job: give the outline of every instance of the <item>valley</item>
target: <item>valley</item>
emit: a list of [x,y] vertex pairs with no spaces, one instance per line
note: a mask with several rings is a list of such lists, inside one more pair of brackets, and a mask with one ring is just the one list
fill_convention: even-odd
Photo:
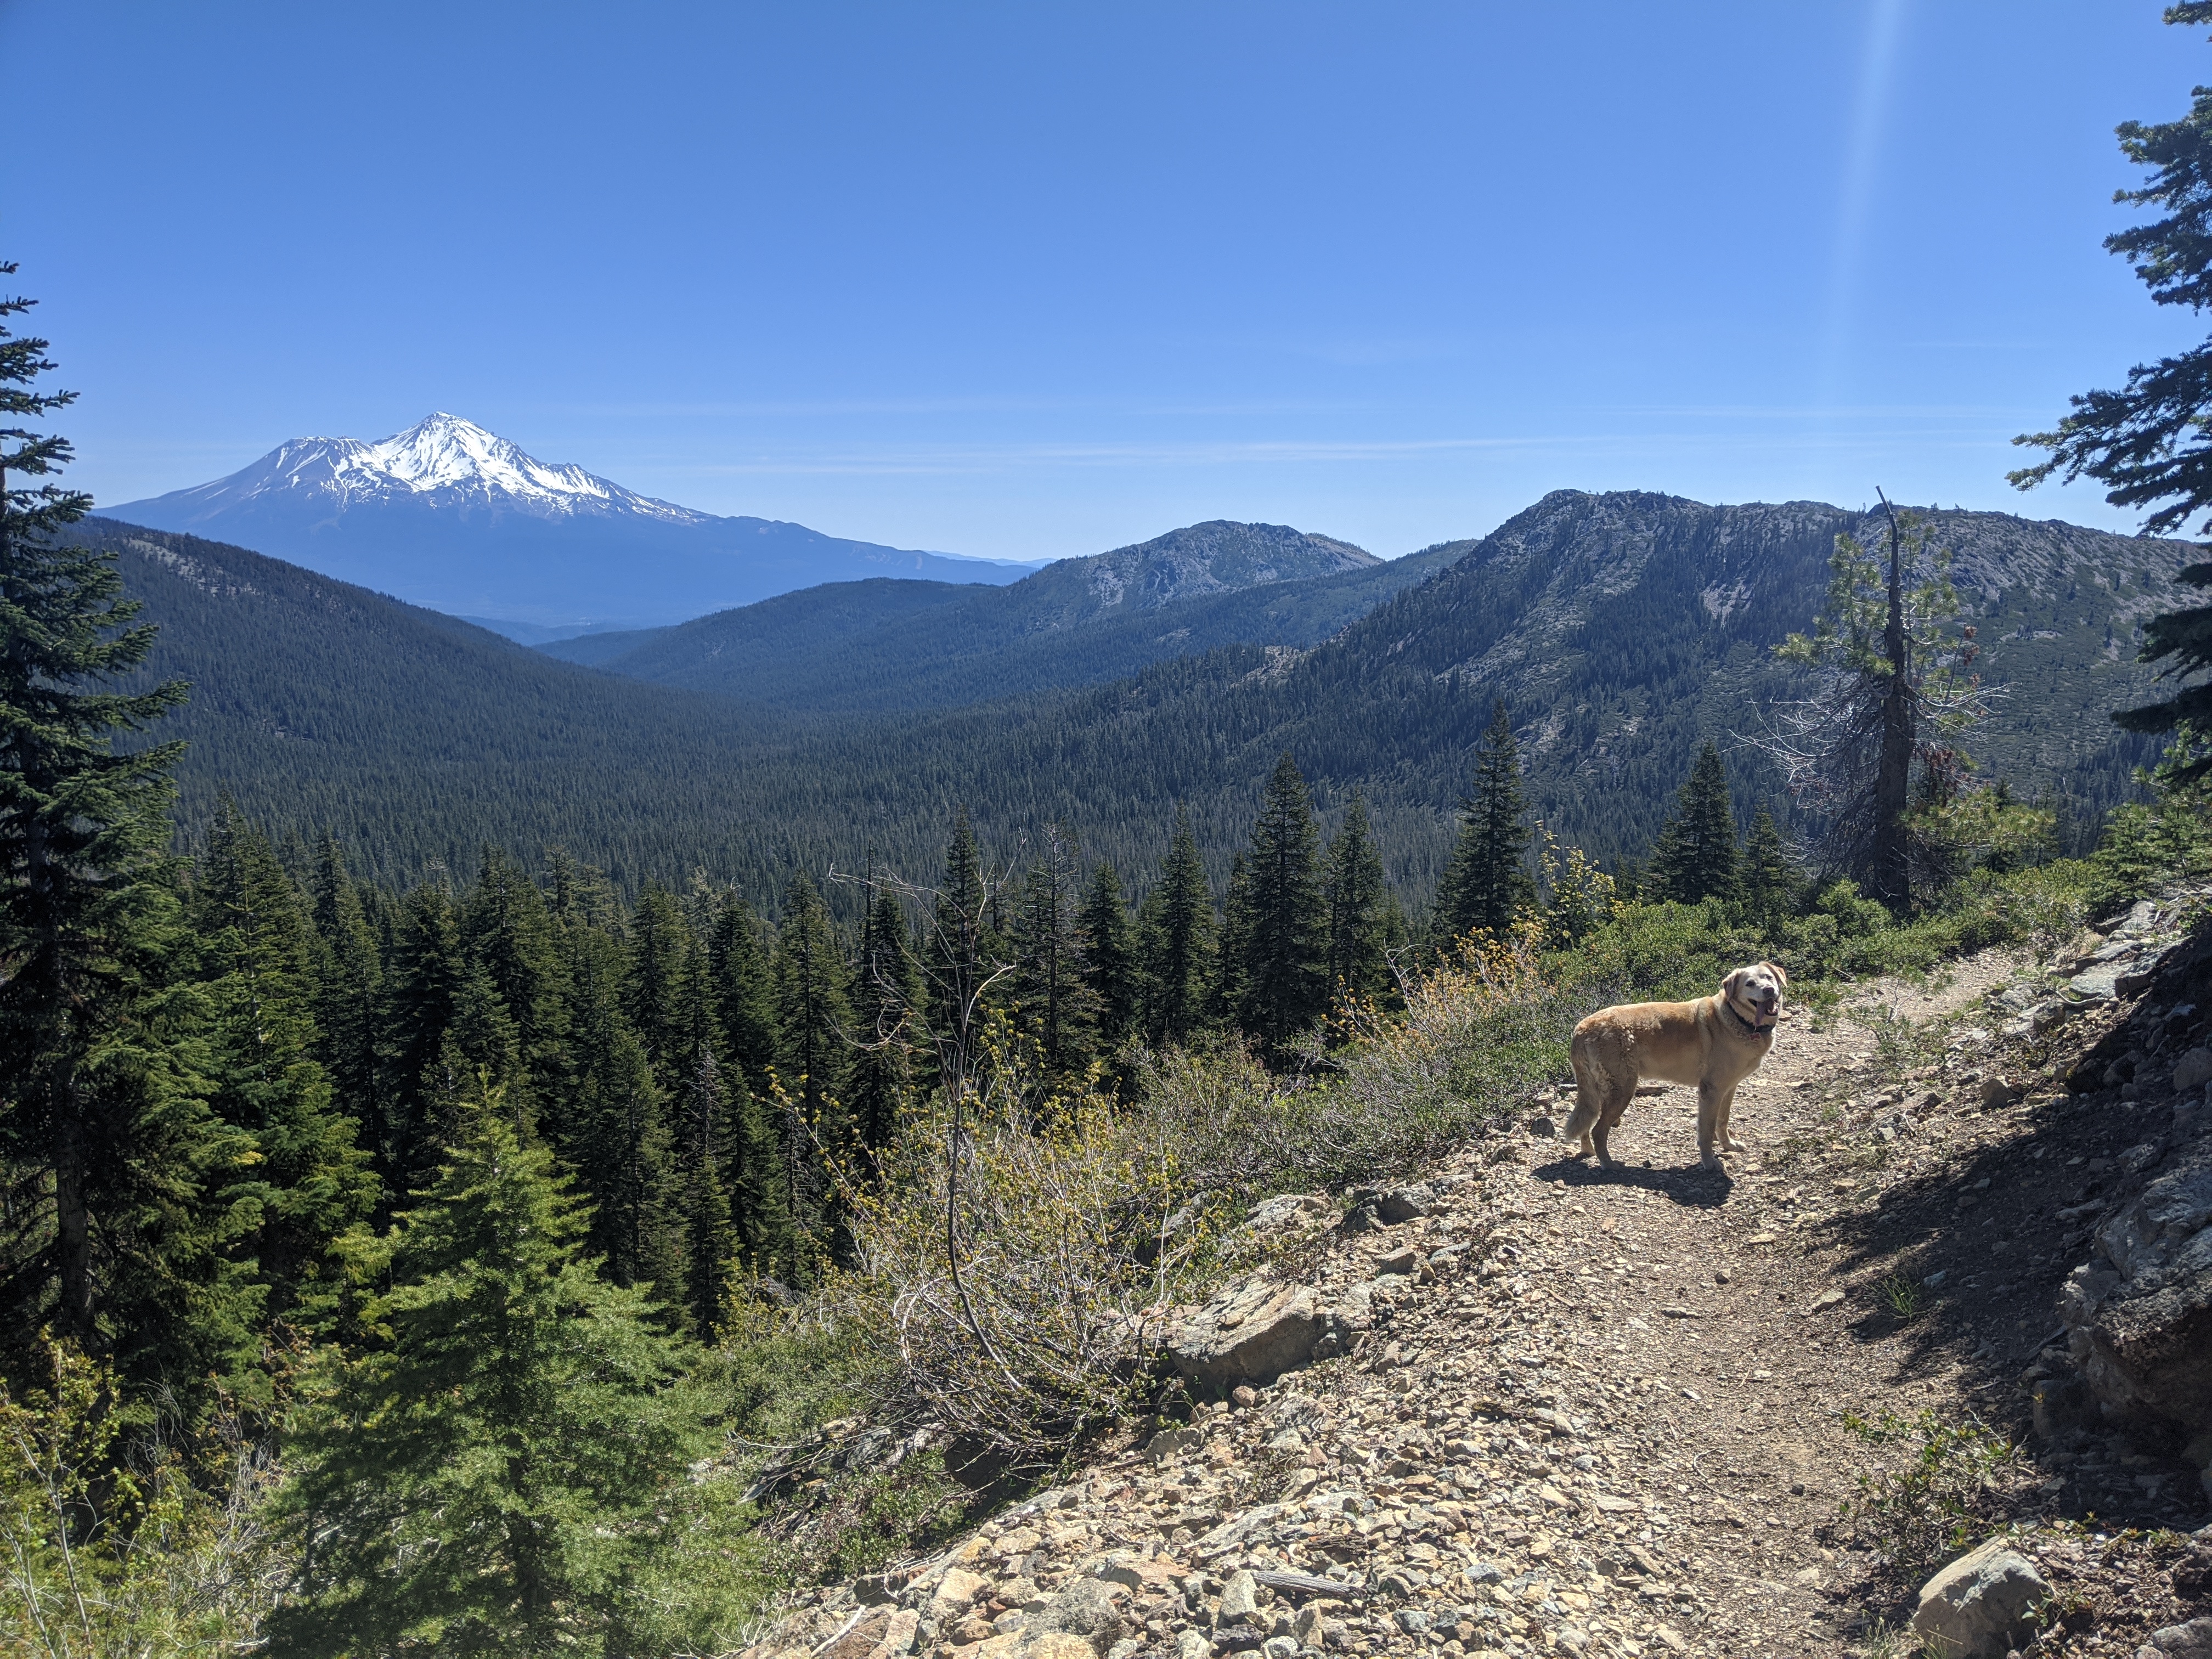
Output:
[[[116,549],[166,631],[146,672],[210,684],[180,715],[186,833],[225,792],[282,837],[339,829],[363,868],[397,881],[470,865],[487,842],[532,861],[556,845],[632,884],[703,870],[768,901],[793,869],[855,868],[872,856],[921,875],[963,802],[1000,858],[1062,823],[1142,890],[1182,803],[1218,884],[1278,756],[1293,753],[1331,823],[1355,789],[1367,796],[1393,884],[1417,907],[1436,890],[1479,735],[1500,698],[1523,730],[1531,805],[1556,835],[1603,862],[1643,854],[1698,744],[1718,739],[1744,823],[1759,801],[1795,823],[1780,783],[1747,741],[1794,683],[1771,648],[1820,611],[1833,537],[1867,521],[1820,504],[1714,507],[1662,495],[1558,493],[1486,537],[1381,562],[1274,527],[1206,526],[988,589],[880,580],[816,586],[646,636],[598,634],[533,651],[236,549],[89,521],[82,533]],[[1993,707],[1967,748],[1986,774],[2058,809],[2066,844],[2081,846],[2154,748],[2110,726],[2106,712],[2148,695],[2150,672],[2134,659],[2143,619],[2168,603],[2184,546],[1993,514],[1935,513]]]

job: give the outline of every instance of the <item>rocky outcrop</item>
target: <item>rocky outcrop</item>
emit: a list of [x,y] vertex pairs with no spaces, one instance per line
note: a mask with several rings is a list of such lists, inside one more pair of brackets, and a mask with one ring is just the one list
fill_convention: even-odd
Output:
[[2199,1135],[2162,1164],[2136,1194],[2119,1206],[2096,1228],[2097,1257],[2075,1271],[2061,1304],[2072,1362],[2110,1415],[2164,1417],[2195,1433],[2212,1427],[2212,1139]]
[[2094,934],[2077,947],[2066,995],[2082,994],[2085,977],[2118,969],[2112,995],[2140,999],[2113,1029],[2075,1062],[2068,1083],[2077,1093],[2108,1091],[2136,1109],[2150,1107],[2146,1133],[2112,1158],[2112,1187],[2090,1205],[2092,1255],[2068,1277],[2059,1305],[2072,1375],[2044,1382],[2034,1389],[2038,1430],[2061,1433],[2086,1410],[2114,1423],[2159,1420],[2178,1425],[2200,1467],[2212,1461],[2212,1194],[2211,1045],[2191,1038],[2207,1035],[2199,1004],[2212,1002],[2206,966],[2212,944],[2202,928],[2185,939],[2173,932],[2177,919],[2201,894],[2138,902],[2100,945]]

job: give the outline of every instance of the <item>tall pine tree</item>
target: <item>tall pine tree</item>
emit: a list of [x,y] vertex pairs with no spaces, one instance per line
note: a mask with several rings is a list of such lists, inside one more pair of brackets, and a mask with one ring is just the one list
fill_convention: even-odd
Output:
[[1119,1047],[1135,1025],[1139,991],[1135,934],[1116,871],[1103,860],[1094,869],[1076,919],[1082,947],[1084,980],[1096,1008],[1100,1047],[1109,1053]]
[[298,890],[263,836],[225,799],[220,804],[194,881],[188,915],[208,1020],[202,1068],[208,1079],[210,1104],[225,1121],[252,1138],[255,1156],[236,1167],[216,1194],[238,1231],[232,1249],[256,1285],[261,1320],[283,1318],[326,1267],[326,1255],[337,1235],[368,1215],[377,1191],[365,1154],[356,1146],[356,1124],[334,1108],[328,1077],[314,1057],[315,940]]
[[1757,808],[1741,860],[1741,883],[1742,896],[1759,915],[1786,914],[1797,908],[1802,884],[1789,860],[1783,837],[1767,805],[1763,803]]
[[[145,661],[155,632],[125,596],[111,556],[58,544],[56,533],[89,508],[89,497],[44,481],[71,458],[68,442],[24,426],[67,405],[74,394],[32,389],[51,368],[44,339],[15,336],[5,325],[33,302],[0,298],[0,1160],[12,1192],[0,1277],[10,1338],[26,1338],[44,1325],[94,1354],[112,1353],[133,1382],[165,1371],[184,1382],[225,1363],[198,1334],[227,1346],[237,1313],[222,1260],[222,1219],[207,1212],[208,1184],[252,1152],[250,1139],[211,1117],[184,1054],[166,988],[167,962],[177,945],[177,905],[166,856],[177,744],[114,743],[143,731],[185,700],[181,682],[132,692],[116,689]],[[8,1362],[18,1380],[35,1360],[18,1352]]]
[[1156,1045],[1185,1042],[1199,1030],[1204,1020],[1212,953],[1213,906],[1186,806],[1178,805],[1170,848],[1163,864],[1158,884],[1146,899],[1140,922],[1141,1026],[1147,1040]]
[[915,1061],[921,998],[920,975],[911,951],[906,919],[896,893],[872,883],[872,896],[866,915],[852,978],[855,1052],[848,1087],[849,1115],[859,1145],[872,1160],[888,1146],[915,1090]]
[[779,1044],[775,992],[760,921],[742,897],[731,893],[715,917],[709,947],[709,969],[724,1041],[721,1052],[727,1063],[739,1069],[755,1095],[765,1092],[769,1073],[776,1064]]
[[1342,825],[1328,847],[1321,894],[1328,930],[1326,971],[1333,992],[1384,1000],[1395,995],[1397,985],[1389,953],[1403,935],[1404,921],[1388,884],[1363,794],[1353,792]]
[[1291,1040],[1326,1013],[1328,997],[1328,918],[1323,906],[1319,866],[1320,838],[1305,784],[1290,753],[1282,754],[1271,776],[1255,830],[1249,860],[1249,918],[1240,943],[1243,954],[1238,1012],[1239,1024],[1274,1054],[1283,1054]]
[[1732,898],[1738,893],[1740,878],[1733,808],[1722,760],[1716,744],[1706,741],[1680,795],[1677,811],[1664,826],[1651,856],[1650,878],[1662,897],[1676,902],[1696,903],[1708,898]]
[[1502,936],[1534,907],[1538,895],[1526,855],[1531,841],[1516,737],[1506,705],[1500,700],[1478,754],[1474,790],[1462,804],[1463,821],[1438,896],[1437,921],[1440,945],[1479,931]]
[[1083,973],[1083,948],[1078,915],[1081,896],[1077,848],[1073,837],[1056,824],[1048,824],[1038,853],[1025,873],[1015,927],[1015,991],[1024,1024],[1038,1042],[1047,1069],[1062,1078],[1079,1071],[1089,1059],[1097,1011]]
[[778,926],[774,969],[781,1042],[778,1078],[787,1102],[783,1141],[786,1210],[794,1230],[803,1235],[821,1233],[825,1184],[821,1153],[850,1144],[842,1096],[850,1057],[852,1019],[844,962],[831,917],[812,882],[800,872],[787,885]]
[[326,833],[315,849],[312,911],[317,936],[315,1019],[318,1030],[318,1055],[331,1084],[335,1103],[356,1125],[356,1144],[376,1168],[391,1138],[386,1060],[383,1053],[383,967],[377,941],[336,837]]

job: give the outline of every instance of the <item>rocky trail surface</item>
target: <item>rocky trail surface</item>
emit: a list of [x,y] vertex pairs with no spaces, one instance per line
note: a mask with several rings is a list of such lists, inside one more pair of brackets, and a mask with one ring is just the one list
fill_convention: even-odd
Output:
[[[1173,1354],[1188,1384],[1139,1435],[1103,1449],[1079,1480],[1014,1505],[943,1555],[811,1595],[751,1650],[749,1659],[1206,1659],[1211,1654],[1713,1655],[1735,1659],[1916,1651],[1887,1633],[1910,1617],[1924,1565],[1908,1573],[1851,1502],[1911,1451],[1852,1426],[1929,1413],[2020,1443],[1984,1483],[2046,1600],[2057,1597],[2037,1653],[2196,1652],[2142,1644],[2212,1607],[2204,1490],[2172,1431],[2107,1432],[2065,1364],[2061,1302],[2101,1218],[2187,1133],[2196,1097],[2165,1097],[2173,1049],[2196,1035],[2191,1004],[2174,1026],[2148,963],[2129,998],[2104,981],[2063,994],[2025,959],[1987,952],[1918,988],[1883,981],[1817,1018],[1793,1010],[1766,1065],[1738,1096],[1729,1171],[1698,1168],[1692,1090],[1665,1089],[1638,1101],[1614,1136],[1615,1169],[1576,1161],[1553,1133],[1568,1103],[1547,1101],[1407,1188],[1271,1201],[1251,1224],[1277,1235],[1274,1261],[1187,1319]],[[2169,1050],[2125,1082],[2106,1057],[2126,1030],[2129,1051]]]

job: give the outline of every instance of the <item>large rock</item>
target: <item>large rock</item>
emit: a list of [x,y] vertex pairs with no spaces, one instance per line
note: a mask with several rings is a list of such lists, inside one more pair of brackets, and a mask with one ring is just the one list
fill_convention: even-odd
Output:
[[1366,1287],[1355,1285],[1330,1296],[1311,1286],[1282,1285],[1264,1272],[1213,1298],[1173,1330],[1166,1347],[1177,1372],[1194,1385],[1221,1389],[1244,1382],[1265,1384],[1311,1361],[1344,1352],[1373,1322]]
[[2000,1540],[1993,1540],[1945,1566],[1923,1587],[1911,1626],[1930,1652],[1948,1659],[1999,1659],[2029,1635],[2034,1612],[2052,1593],[2033,1563]]
[[1080,1642],[1097,1659],[1104,1659],[1125,1628],[1124,1620],[1114,1604],[1112,1592],[1101,1580],[1080,1579],[1027,1618],[1017,1651],[1029,1659],[1080,1659],[1071,1643]]
[[2201,1139],[2171,1159],[2166,1170],[2113,1212],[2096,1231],[2096,1257],[2070,1275],[2060,1301],[2070,1358],[2108,1417],[2151,1416],[2172,1420],[2192,1432],[2212,1427],[2212,1142]]
[[2167,1626],[2154,1632],[2148,1643],[2137,1650],[2136,1659],[2212,1659],[2212,1617],[2198,1617],[2181,1625]]

